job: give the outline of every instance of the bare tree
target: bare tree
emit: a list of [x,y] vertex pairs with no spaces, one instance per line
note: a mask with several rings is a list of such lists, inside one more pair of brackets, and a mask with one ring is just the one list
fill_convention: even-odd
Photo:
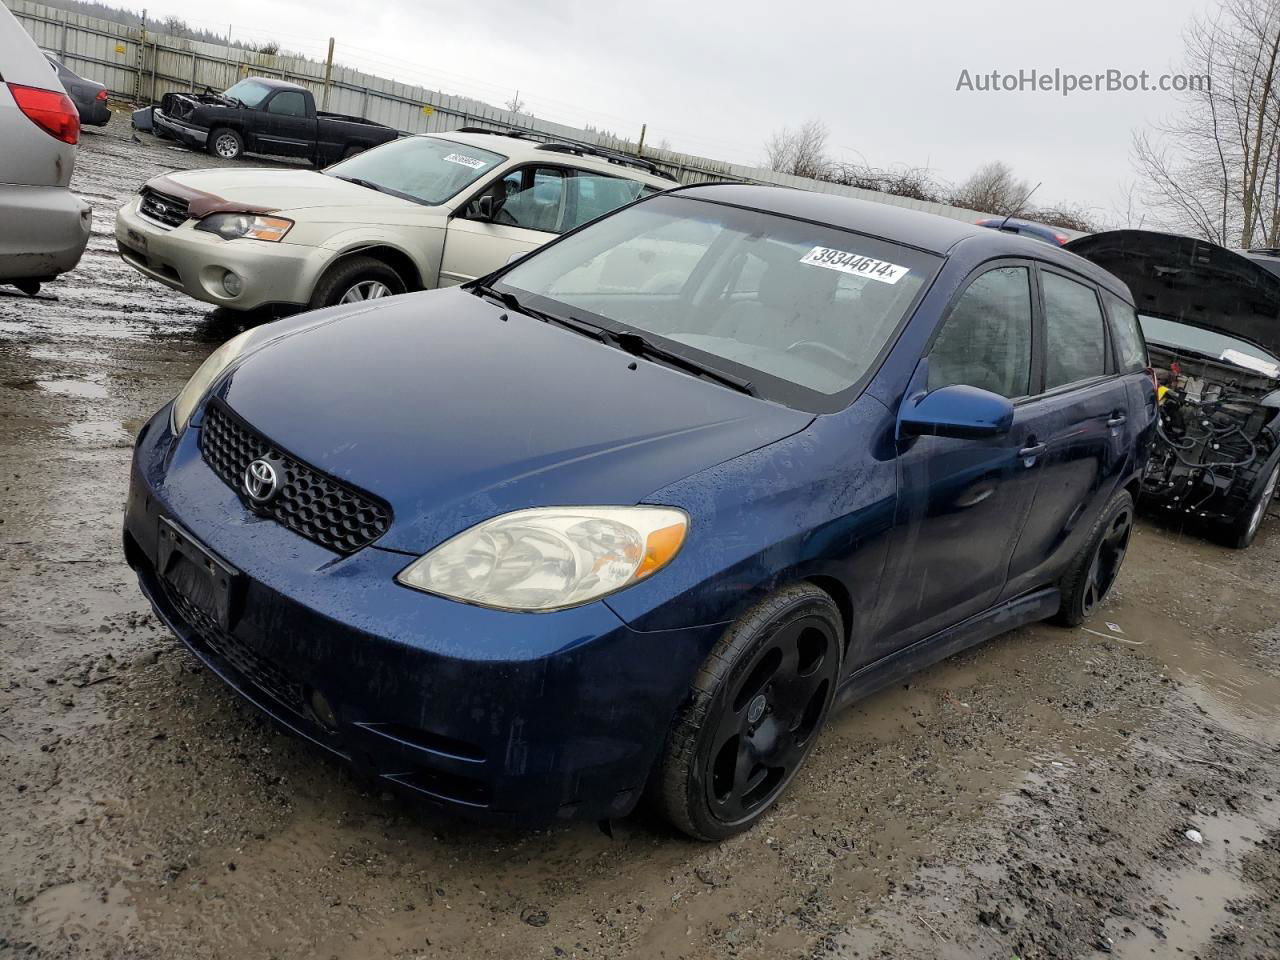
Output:
[[793,132],[789,127],[774,132],[765,143],[766,163],[769,169],[783,173],[815,179],[825,179],[831,170],[832,164],[826,154],[828,131],[826,125],[820,120],[810,119]]
[[519,90],[516,90],[513,98],[505,102],[506,109],[513,113],[521,113],[525,105],[525,101],[520,98]]
[[1180,94],[1182,109],[1178,115],[1133,135],[1133,161],[1140,180],[1140,192],[1156,225],[1231,246],[1280,243],[1280,5],[1274,0],[1223,0],[1213,18],[1195,17],[1185,33],[1187,89]]
[[1022,214],[1025,218],[1051,226],[1088,233],[1097,232],[1103,228],[1099,219],[1085,208],[1071,204],[1064,204],[1056,207],[1035,208]]
[[1017,178],[1010,167],[1001,161],[992,161],[979,168],[954,191],[951,199],[954,204],[982,212],[1003,215],[1015,214],[1020,204],[1024,202],[1031,190],[1029,183],[1025,180]]
[[176,16],[167,16],[163,21],[163,29],[164,33],[176,37],[186,37],[189,33],[189,29],[185,20]]

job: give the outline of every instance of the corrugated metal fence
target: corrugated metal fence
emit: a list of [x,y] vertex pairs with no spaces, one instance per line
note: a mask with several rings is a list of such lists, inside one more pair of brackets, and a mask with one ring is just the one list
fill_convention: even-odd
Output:
[[[72,70],[104,84],[114,96],[141,103],[156,102],[163,93],[175,90],[222,90],[246,75],[278,77],[311,88],[318,102],[323,102],[325,63],[304,57],[268,55],[230,46],[205,43],[151,32],[25,0],[2,0],[41,47],[57,54]],[[440,132],[466,125],[521,129],[544,136],[574,139],[634,153],[635,143],[493,107],[483,102],[398,82],[334,64],[326,107],[332,112],[359,115],[409,133]],[[785,186],[906,207],[970,222],[986,214],[958,207],[894,196],[671,151],[645,148],[644,155],[685,183],[732,180]]]

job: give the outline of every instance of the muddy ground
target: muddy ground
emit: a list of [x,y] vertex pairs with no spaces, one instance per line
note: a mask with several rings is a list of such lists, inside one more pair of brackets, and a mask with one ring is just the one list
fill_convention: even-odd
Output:
[[120,121],[85,136],[74,186],[95,204],[94,238],[79,269],[34,300],[0,294],[0,957],[185,958],[879,958],[1201,957],[1280,958],[1280,519],[1271,517],[1254,549],[1237,553],[1149,523],[1140,527],[1115,595],[1090,629],[1023,628],[873,697],[836,717],[790,794],[754,832],[716,846],[688,842],[642,814],[614,825],[612,838],[591,822],[534,832],[483,829],[436,817],[408,801],[366,793],[318,753],[271,730],[181,649],[152,616],[119,552],[119,528],[131,438],[140,423],[173,394],[202,358],[240,325],[136,275],[114,255],[112,215],[144,179],[169,169],[208,165],[210,159],[149,140],[136,144]]

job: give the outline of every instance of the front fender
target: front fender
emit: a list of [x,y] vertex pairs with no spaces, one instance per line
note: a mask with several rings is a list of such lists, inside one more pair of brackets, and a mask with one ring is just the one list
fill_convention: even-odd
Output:
[[690,535],[685,548],[666,570],[606,600],[619,616],[636,630],[661,630],[728,622],[777,588],[795,580],[822,578],[838,581],[849,603],[851,635],[868,637],[895,513],[897,481],[893,449],[894,417],[874,399],[866,395],[844,412],[817,418],[807,429],[653,492],[644,502],[682,507],[691,515]]
[[332,254],[330,262],[349,255],[374,248],[382,248],[392,251],[413,265],[423,290],[433,288],[439,273],[444,246],[445,227],[419,226],[405,229],[400,236],[392,235],[385,226],[360,225],[339,230],[317,245]]

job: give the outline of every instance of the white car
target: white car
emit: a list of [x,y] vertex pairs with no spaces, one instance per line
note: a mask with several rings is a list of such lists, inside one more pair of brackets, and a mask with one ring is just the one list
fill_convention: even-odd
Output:
[[38,292],[40,284],[76,267],[90,235],[91,213],[89,205],[68,190],[73,171],[80,127],[77,109],[62,88],[48,61],[8,8],[0,4],[0,284],[12,284],[30,295]]
[[271,305],[322,307],[459,283],[479,277],[556,236],[638,198],[674,186],[675,181],[644,160],[574,143],[548,143],[481,130],[465,130],[443,134],[406,137],[370,150],[321,171],[221,168],[169,174],[151,180],[117,215],[116,235],[121,256],[142,273],[202,301],[238,311]]

